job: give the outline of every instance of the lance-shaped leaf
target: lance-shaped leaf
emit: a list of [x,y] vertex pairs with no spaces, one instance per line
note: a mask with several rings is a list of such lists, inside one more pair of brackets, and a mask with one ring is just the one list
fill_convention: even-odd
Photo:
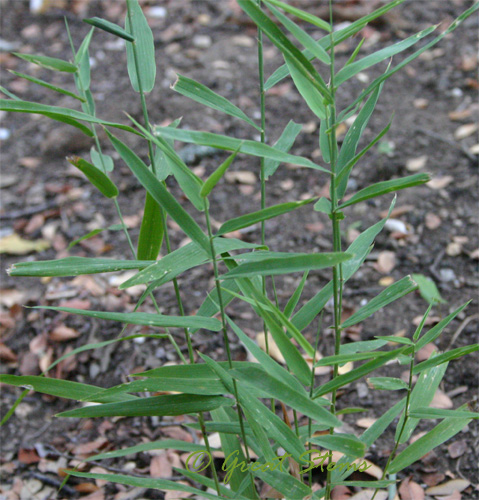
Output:
[[354,435],[344,434],[335,434],[333,435],[325,435],[314,437],[309,441],[313,444],[317,444],[324,448],[344,453],[354,457],[360,457],[364,456],[366,449],[365,444]]
[[171,327],[186,328],[202,328],[213,331],[219,331],[221,328],[221,323],[218,319],[195,316],[171,316],[137,312],[129,313],[109,312],[84,310],[65,307],[42,307],[36,307],[37,308],[53,310],[63,312],[85,316],[106,320],[116,321],[133,324],[156,327],[162,327],[167,328]]
[[108,133],[114,147],[145,189],[149,192],[152,197],[171,217],[182,229],[187,235],[209,254],[210,250],[209,240],[195,221],[181,206],[149,169],[139,157],[127,146],[113,135]]
[[402,380],[397,378],[391,377],[371,377],[367,379],[369,384],[375,389],[383,390],[387,390],[394,391],[408,389],[408,384]]
[[83,23],[84,22],[100,29],[132,43],[135,39],[132,35],[116,24],[98,17],[92,17],[94,18],[83,19]]
[[379,85],[398,71],[404,67],[442,40],[446,36],[462,24],[462,22],[479,9],[479,3],[474,3],[470,8],[465,11],[451,23],[449,27],[438,36],[408,57],[400,63],[386,72],[385,74],[377,78],[359,95],[357,99],[341,112],[337,120],[341,120],[365,98],[370,93]]
[[138,242],[137,258],[141,260],[155,260],[158,256],[163,240],[165,229],[163,223],[164,222],[162,210],[160,206],[152,197],[149,193],[146,193],[144,210]]
[[248,262],[241,264],[236,268],[221,276],[221,279],[229,279],[262,275],[266,276],[284,274],[295,272],[303,272],[307,270],[322,269],[326,267],[330,267],[347,260],[351,258],[353,254],[345,253],[300,254],[283,253],[258,252],[254,262]]
[[305,271],[305,272],[298,286],[288,301],[285,307],[284,311],[284,315],[288,318],[290,318],[294,311],[298,303],[304,288],[308,275],[309,271]]
[[[138,0],[127,0],[127,7],[128,11],[125,22],[125,31],[131,34],[134,40],[126,45],[128,74],[133,88],[136,92],[140,92],[140,82],[142,92],[150,92],[154,86],[156,74],[156,65],[154,41],[153,34],[151,30],[140,6]],[[131,16],[131,25],[130,22],[130,14]]]
[[389,474],[393,474],[399,472],[425,455],[430,451],[449,439],[458,433],[470,422],[470,418],[454,418],[450,419],[445,419],[429,432],[415,441],[399,454],[391,463],[388,469]]
[[76,382],[40,376],[21,376],[0,374],[0,382],[18,387],[22,387],[30,390],[34,390],[40,393],[73,400],[82,401],[101,402],[105,403],[116,402],[131,400],[137,401],[139,399],[128,394],[108,396],[103,397],[100,393],[102,388],[95,386],[89,385]]
[[114,163],[112,157],[103,153],[101,154],[96,151],[95,147],[90,148],[90,157],[92,162],[99,170],[109,172],[113,171],[114,167]]
[[72,125],[78,128],[88,136],[93,137],[93,133],[89,128],[78,122],[78,120],[121,129],[135,134],[140,135],[136,130],[129,126],[103,120],[82,112],[66,108],[54,106],[44,105],[32,102],[20,100],[10,100],[0,99],[0,110],[4,111],[37,114],[43,115],[58,121]]
[[367,187],[354,194],[350,199],[339,206],[339,210],[348,206],[376,197],[392,192],[420,185],[426,183],[430,180],[430,175],[421,173],[398,179],[380,182]]
[[[78,67],[78,74],[74,77],[77,84],[77,77],[82,85],[76,87],[81,89],[88,94],[91,82],[90,58],[89,53],[89,48],[94,30],[92,27],[89,32],[84,39],[81,44],[79,49],[75,55],[75,63]],[[91,102],[94,102],[90,92],[89,94]],[[90,107],[94,110],[94,104]]]
[[133,401],[129,401],[116,403],[109,403],[81,408],[60,413],[57,415],[63,417],[84,418],[106,417],[121,416],[174,416],[213,410],[221,406],[231,406],[235,401],[221,396],[207,396],[188,394],[180,394],[178,395],[167,395],[144,398],[138,398]]
[[203,185],[199,194],[203,197],[207,197],[219,181],[223,176],[229,167],[230,167],[237,155],[238,151],[236,151],[225,160],[208,178]]
[[112,225],[107,228],[98,228],[94,229],[85,235],[73,241],[68,245],[67,250],[69,250],[81,242],[91,238],[99,234],[104,231],[115,231],[122,230],[123,226],[120,224],[114,224],[116,225]]
[[267,2],[265,2],[267,6],[275,16],[295,38],[319,60],[328,65],[332,62],[331,61],[329,54],[307,33],[295,23]]
[[[277,150],[287,153],[291,148],[296,138],[302,129],[302,125],[296,123],[292,120],[290,120],[283,131],[281,135],[277,141],[273,146]],[[280,163],[279,161],[266,158],[264,162],[264,174],[266,180],[275,173]]]
[[412,280],[410,276],[407,276],[385,289],[378,295],[357,311],[344,322],[342,323],[341,328],[347,328],[360,322],[369,317],[382,308],[418,288],[416,283]]
[[[346,281],[355,273],[371,250],[374,240],[384,226],[395,204],[395,199],[393,199],[387,217],[372,226],[359,235],[348,248],[347,252],[353,254],[353,258],[343,264],[343,279]],[[333,283],[331,281],[311,299],[293,316],[292,321],[295,326],[301,330],[310,324],[319,313],[333,294]]]
[[470,411],[465,409],[463,410],[443,409],[424,407],[419,407],[409,413],[411,417],[423,419],[464,418],[479,419],[479,413]]
[[67,157],[68,162],[80,170],[97,189],[106,197],[111,198],[117,197],[119,193],[118,189],[107,175],[99,170],[93,165],[85,160],[77,156]]
[[316,362],[314,366],[332,366],[337,364],[342,365],[348,362],[350,362],[375,358],[384,353],[381,352],[376,352],[362,352],[342,354],[329,356],[323,358]]
[[[380,17],[393,8],[405,1],[406,0],[394,0],[376,10],[345,27],[332,33],[333,39],[333,43],[335,46],[347,39],[351,38],[355,34],[365,27],[369,23],[375,19]],[[268,90],[288,76],[289,72],[287,66],[283,65],[274,72],[268,79],[265,84],[265,90]],[[318,44],[327,51],[331,48],[330,43],[331,39],[329,34],[317,41]],[[301,52],[310,61],[315,57],[307,49]],[[267,0],[271,3],[288,11],[279,4],[279,0]],[[287,11],[293,14],[293,12]]]
[[[417,381],[411,393],[409,404],[408,411],[412,411],[419,407],[426,406],[430,404],[439,385],[445,374],[447,367],[447,362],[440,366],[436,366],[422,372]],[[408,441],[419,422],[420,419],[409,417],[404,425],[405,416],[403,413],[396,428],[395,440],[404,443]]]
[[239,5],[248,15],[261,29],[268,37],[271,41],[282,53],[284,57],[288,59],[298,72],[313,85],[328,103],[332,102],[330,92],[324,81],[309,60],[304,56],[300,50],[296,48],[275,24],[255,3],[247,0],[239,0]]
[[366,375],[375,370],[389,361],[399,356],[407,347],[403,347],[383,354],[384,353],[378,354],[376,358],[344,374],[339,376],[316,389],[313,395],[313,398],[319,397],[356,380]]
[[235,378],[265,393],[265,397],[272,397],[286,404],[292,408],[312,418],[317,422],[335,427],[342,426],[341,421],[334,416],[331,412],[313,401],[302,391],[295,390],[288,385],[270,375],[263,368],[254,366],[243,369],[244,368],[230,370],[229,373]]
[[231,219],[223,224],[218,231],[217,236],[223,235],[228,233],[248,227],[263,221],[271,219],[290,212],[314,201],[316,198],[311,198],[306,200],[294,202],[289,202],[276,205],[266,208],[262,210],[244,215],[237,218]]
[[181,75],[177,73],[177,80],[171,88],[180,94],[211,108],[240,119],[249,124],[259,131],[261,130],[244,112],[224,97],[214,92],[204,85],[194,80]]
[[331,25],[324,20],[305,11],[287,4],[279,0],[265,0],[265,3],[274,5],[304,21],[305,21],[330,33],[331,29]]
[[441,296],[439,291],[434,281],[431,279],[421,274],[413,274],[412,278],[418,283],[420,295],[430,304],[442,303],[446,302]]
[[40,66],[47,69],[62,72],[75,73],[78,69],[76,65],[63,60],[46,56],[25,54],[17,53],[13,52],[14,55],[26,61]]
[[49,83],[29,75],[24,74],[13,70],[8,70],[9,72],[18,77],[39,85],[46,88],[81,101],[84,102],[85,100],[81,97],[78,96],[72,92],[62,88],[53,85]]
[[479,350],[479,344],[474,344],[469,346],[460,347],[433,357],[415,366],[413,370],[414,374],[418,373],[428,368],[439,365],[466,355],[475,352]]
[[[158,261],[152,262],[150,266],[145,269],[120,285],[119,289],[125,289],[131,286],[147,283],[151,281],[155,281],[155,288],[172,280],[173,278],[186,271],[209,261],[209,256],[206,255],[199,246],[194,243],[190,243],[175,250]],[[257,249],[259,245],[249,243],[233,238],[215,238],[215,251],[219,254],[230,251],[245,249]]]
[[378,51],[342,68],[335,76],[335,85],[339,86],[339,85],[360,72],[405,50],[415,44],[434,31],[437,27],[433,26],[422,31],[402,41]]
[[155,136],[156,135],[188,143],[195,143],[193,144],[208,146],[233,152],[238,150],[238,152],[260,157],[269,158],[276,161],[285,162],[318,170],[328,172],[327,170],[320,166],[305,158],[285,153],[270,146],[256,141],[248,140],[243,140],[217,134],[205,132],[180,129],[176,129],[169,127],[154,127]]
[[68,257],[63,259],[44,261],[15,263],[6,271],[12,276],[49,277],[57,277],[76,276],[86,274],[94,274],[108,272],[112,272],[135,269],[143,269],[154,263],[150,261],[125,260],[88,258],[80,257]]

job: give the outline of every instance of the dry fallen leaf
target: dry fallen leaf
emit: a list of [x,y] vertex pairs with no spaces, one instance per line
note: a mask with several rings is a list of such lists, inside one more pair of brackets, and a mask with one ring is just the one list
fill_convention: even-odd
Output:
[[391,272],[394,268],[396,264],[396,254],[391,251],[384,251],[379,253],[377,261],[374,265],[375,269],[382,274],[387,274]]
[[459,440],[452,443],[448,446],[448,450],[449,454],[453,459],[457,458],[461,456],[465,453],[468,448],[468,444],[467,444],[466,440],[462,439],[464,440]]
[[435,486],[441,482],[445,477],[444,473],[438,472],[431,472],[433,473],[428,473],[422,474],[421,478],[424,483],[428,486]]
[[433,352],[437,351],[437,347],[433,344],[431,343],[425,346],[419,350],[416,354],[417,361],[420,362],[427,360],[431,355]]
[[65,325],[59,325],[53,329],[50,333],[49,338],[53,341],[59,342],[63,342],[74,339],[80,336],[82,334],[76,330]]
[[356,421],[355,424],[359,427],[367,429],[376,422],[377,419],[368,417],[363,417],[365,418],[361,418]]
[[445,176],[437,177],[433,177],[426,185],[430,188],[434,190],[438,190],[443,189],[449,185],[453,180],[452,176],[447,175]]
[[50,248],[50,242],[43,239],[40,239],[32,241],[21,238],[18,234],[14,233],[0,239],[0,254],[5,253],[13,255],[23,255],[34,252],[40,252]]
[[471,124],[466,124],[459,127],[454,133],[454,138],[457,140],[461,140],[468,137],[473,134],[478,130],[478,124],[476,123],[469,123]]
[[332,489],[331,494],[331,499],[334,500],[349,500],[351,497],[352,492],[351,491],[347,486],[343,485],[337,485]]
[[419,484],[413,481],[412,482],[410,478],[406,478],[401,484],[398,489],[401,499],[402,500],[424,500],[425,496],[424,491]]
[[[350,497],[349,500],[371,500],[376,491],[376,490],[365,489]],[[388,492],[378,490],[376,495],[375,496],[375,500],[387,500],[388,496]]]
[[0,342],[0,360],[1,360],[7,363],[11,363],[16,362],[18,358],[16,354],[8,347],[4,344]]
[[456,492],[461,492],[465,489],[471,484],[470,481],[463,479],[454,479],[445,483],[435,486],[429,488],[425,491],[428,495],[441,496],[450,495]]
[[338,366],[338,374],[341,375],[342,375],[351,371],[354,367],[354,366],[353,362],[348,362],[343,365]]
[[378,283],[380,286],[387,287],[393,284],[395,280],[394,279],[393,277],[389,276],[385,276],[380,279]]
[[150,476],[158,478],[165,478],[173,476],[173,471],[172,466],[170,462],[166,453],[162,453],[153,457],[150,463]]
[[[285,360],[274,340],[270,333],[268,333],[268,343],[269,353],[272,358],[281,363],[285,365]],[[263,351],[267,352],[266,345],[265,336],[264,332],[259,332],[256,337],[256,341],[259,346]]]
[[453,404],[451,400],[444,392],[439,389],[435,392],[435,393],[432,401],[430,405],[432,408],[445,409],[449,409],[453,408]]
[[428,157],[427,155],[423,155],[418,157],[409,159],[406,163],[406,169],[413,172],[418,171],[425,167],[426,163],[427,163]]
[[252,172],[248,171],[227,171],[225,174],[225,180],[229,183],[233,184],[235,183],[252,185],[256,183],[257,181],[256,175]]
[[418,99],[414,99],[413,104],[415,108],[419,109],[423,109],[427,108],[428,104],[429,104],[429,100],[424,98],[416,98]]
[[440,217],[433,213],[429,212],[428,212],[425,217],[425,224],[428,229],[433,230],[438,228],[442,223],[442,221]]
[[[168,490],[170,491],[167,491],[164,497],[165,500],[172,500],[176,499],[187,498],[191,496],[193,494],[190,492],[172,490]],[[191,486],[190,484],[184,481],[178,481],[177,484],[181,484],[187,486]]]

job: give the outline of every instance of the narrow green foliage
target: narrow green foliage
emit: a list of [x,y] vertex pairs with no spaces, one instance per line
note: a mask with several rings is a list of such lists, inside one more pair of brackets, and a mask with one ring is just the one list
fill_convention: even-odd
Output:
[[132,35],[119,26],[111,22],[97,17],[92,17],[94,18],[83,19],[83,23],[84,22],[93,26],[116,36],[132,43],[135,39]]
[[239,151],[236,151],[225,160],[208,178],[203,185],[200,192],[200,196],[207,197],[231,165],[236,157]]
[[40,66],[47,69],[55,71],[71,73],[75,73],[77,70],[77,66],[73,64],[63,60],[46,56],[36,55],[23,54],[14,52],[13,54],[18,57],[26,61]]
[[138,259],[143,260],[155,260],[158,256],[163,240],[165,230],[163,217],[160,205],[159,205],[149,193],[146,194],[144,212],[140,229],[137,254]]
[[119,193],[118,189],[105,173],[98,170],[95,166],[83,159],[77,156],[73,156],[71,157],[67,157],[68,162],[80,170],[97,189],[106,197],[111,198],[117,197]]

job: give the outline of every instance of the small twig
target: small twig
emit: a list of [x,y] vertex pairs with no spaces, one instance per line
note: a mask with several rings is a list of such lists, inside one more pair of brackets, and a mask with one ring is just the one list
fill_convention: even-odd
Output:
[[476,157],[471,153],[463,146],[455,141],[454,141],[432,131],[418,128],[416,128],[416,131],[435,139],[441,141],[462,152],[470,161],[475,162],[477,161]]
[[[56,479],[56,478],[45,475],[35,471],[30,471],[29,476],[34,478],[49,486],[54,487],[58,489],[62,484],[63,480]],[[70,497],[76,497],[80,494],[74,489],[67,485],[62,486],[62,493],[66,494]]]
[[466,318],[465,319],[458,328],[454,334],[446,349],[446,351],[450,350],[451,347],[457,339],[464,329],[471,321],[478,320],[479,318],[479,314],[475,314]]

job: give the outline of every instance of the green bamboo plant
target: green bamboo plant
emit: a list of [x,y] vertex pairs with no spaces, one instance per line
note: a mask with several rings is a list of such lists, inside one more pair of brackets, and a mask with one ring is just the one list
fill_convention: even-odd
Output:
[[[179,74],[173,91],[248,124],[260,134],[260,142],[180,128],[178,121],[163,127],[150,124],[146,95],[154,88],[156,69],[153,35],[137,0],[126,0],[125,28],[99,18],[85,19],[93,27],[76,51],[72,42],[72,62],[44,56],[16,54],[27,61],[55,71],[72,73],[77,89],[76,94],[20,72],[15,75],[81,101],[82,111],[24,101],[2,87],[9,99],[0,99],[0,110],[42,115],[78,128],[94,141],[89,160],[78,157],[68,158],[105,197],[112,199],[133,259],[107,259],[71,257],[50,261],[16,263],[8,271],[12,276],[61,277],[128,270],[138,270],[120,289],[142,284],[147,286],[132,313],[80,310],[57,306],[46,309],[124,323],[119,338],[79,347],[54,362],[42,376],[0,375],[0,382],[26,388],[2,422],[9,419],[17,403],[31,390],[76,401],[99,403],[62,412],[59,416],[72,418],[197,415],[198,423],[190,425],[201,433],[204,445],[168,439],[96,455],[87,459],[98,461],[155,449],[173,449],[201,456],[194,466],[174,470],[194,485],[164,479],[71,471],[69,475],[149,488],[189,492],[207,498],[253,499],[263,497],[294,499],[330,499],[335,485],[376,490],[388,488],[393,499],[397,474],[479,417],[466,406],[451,411],[429,408],[432,397],[445,373],[448,363],[479,349],[478,345],[457,348],[416,364],[415,352],[436,340],[467,304],[461,306],[424,333],[430,305],[412,338],[383,336],[369,341],[341,344],[341,332],[365,319],[420,287],[409,275],[386,288],[346,320],[342,320],[343,289],[365,260],[388,217],[363,231],[344,252],[340,227],[350,206],[429,181],[425,173],[373,184],[345,198],[349,176],[362,157],[389,131],[390,123],[358,153],[359,144],[387,79],[454,30],[479,8],[477,3],[458,17],[448,28],[399,63],[390,62],[382,75],[371,82],[345,109],[338,109],[336,95],[343,84],[360,72],[387,60],[424,40],[436,30],[434,26],[379,51],[360,57],[361,41],[345,65],[338,69],[334,48],[404,0],[395,0],[342,29],[334,31],[331,1],[329,22],[278,0],[238,0],[238,4],[258,27],[258,55],[261,118],[259,125],[234,104],[200,83]],[[47,373],[63,359],[89,349],[98,349],[115,342],[128,342],[140,336],[173,342],[179,362],[134,375],[136,381],[107,388],[50,378]],[[126,41],[128,73],[134,90],[139,94],[144,123],[131,119],[129,125],[102,120],[96,116],[94,97],[90,89],[89,45],[96,28]],[[318,138],[323,164],[289,153],[302,126],[290,121],[273,147],[266,143],[265,92],[288,77],[320,123]],[[260,158],[261,209],[224,222],[215,234],[210,220],[210,195],[239,154]],[[331,221],[332,253],[284,253],[269,249],[264,222],[314,203],[314,210],[328,214]],[[366,376],[376,390],[404,391],[404,395],[359,437],[335,430],[343,425],[339,415],[359,410],[354,408],[337,409],[338,390]],[[312,170],[330,181],[330,196],[266,206],[267,181],[284,161]],[[120,192],[109,175],[115,166],[112,157],[102,152],[97,129],[102,126],[116,152],[145,189],[145,208],[136,248],[124,222],[119,202]],[[395,441],[380,481],[347,480],[359,460],[397,418]],[[214,286],[195,315],[187,316],[182,302],[177,276],[205,263],[213,266]],[[277,362],[242,331],[226,311],[227,305],[246,301],[260,320],[285,359],[285,365]],[[193,173],[175,150],[174,141],[218,148],[232,154],[204,181]],[[177,316],[138,311],[149,296],[156,306],[154,291],[172,281],[177,299]],[[194,353],[191,338],[199,330],[222,333],[227,360],[214,360],[205,352]],[[275,286],[268,290],[266,278],[289,273],[305,273],[283,309],[278,305]],[[333,299],[334,354],[316,361],[324,308]],[[299,304],[310,271],[331,267],[332,279],[307,302]],[[264,81],[263,37],[278,48],[286,62]],[[195,211],[203,213],[206,232],[167,189],[165,179],[172,175]],[[114,134],[118,128],[145,140],[150,166]],[[371,377],[373,372],[394,360],[409,367],[408,382],[392,377]],[[260,222],[262,239],[255,245],[224,235]],[[170,217],[192,241],[183,247],[172,250],[165,221]],[[259,363],[232,361],[229,337],[235,336]],[[218,431],[226,461],[216,470],[208,435]],[[413,444],[406,444],[421,419],[440,419],[439,423]],[[123,336],[127,324],[162,328],[165,333]],[[189,357],[185,359],[168,329],[183,328]],[[318,366],[331,366],[331,380],[318,385],[313,369]],[[325,32],[317,41],[292,20],[296,18]],[[339,148],[336,128],[350,117],[353,122]],[[327,474],[319,488],[315,487],[312,469],[325,465]],[[305,330],[316,321],[320,324],[312,343]],[[340,366],[351,361],[363,363],[341,375]],[[140,393],[166,391],[169,395],[138,397]],[[341,453],[341,458],[332,465],[332,452]],[[157,261],[162,244],[166,246],[166,255]],[[293,411],[294,423],[289,422],[287,408]],[[312,369],[305,357],[314,359]]]

